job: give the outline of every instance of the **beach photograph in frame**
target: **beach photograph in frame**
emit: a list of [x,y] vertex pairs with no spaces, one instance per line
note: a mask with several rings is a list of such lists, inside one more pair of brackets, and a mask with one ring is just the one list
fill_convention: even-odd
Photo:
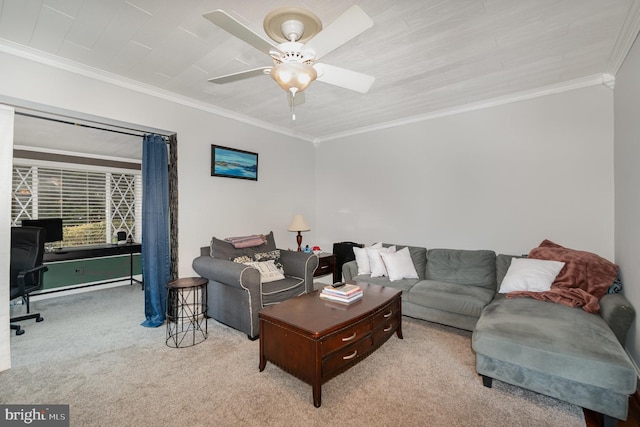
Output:
[[234,178],[252,180],[257,181],[258,177],[258,154],[247,151],[211,144],[211,176]]

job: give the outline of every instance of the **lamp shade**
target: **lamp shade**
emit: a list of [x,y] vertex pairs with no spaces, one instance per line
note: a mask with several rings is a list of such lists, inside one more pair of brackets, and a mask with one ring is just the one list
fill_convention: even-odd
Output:
[[308,87],[311,82],[317,78],[317,74],[315,70],[311,65],[299,63],[283,63],[277,64],[271,69],[270,76],[285,90],[292,93],[294,95],[298,92],[302,92]]
[[303,231],[308,231],[311,229],[310,228],[303,216],[304,215],[299,214],[295,214],[288,228],[288,231],[298,232]]

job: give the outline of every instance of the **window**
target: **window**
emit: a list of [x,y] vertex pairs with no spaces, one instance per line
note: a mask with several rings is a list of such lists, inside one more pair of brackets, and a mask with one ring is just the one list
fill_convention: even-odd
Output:
[[12,212],[11,217],[13,226],[19,226],[22,219],[63,218],[63,236],[64,246],[79,246],[112,242],[113,236],[119,231],[123,231],[139,242],[141,237],[141,208],[142,182],[140,173],[136,171],[127,172],[98,170],[87,170],[41,166],[18,165],[14,163],[13,174]]

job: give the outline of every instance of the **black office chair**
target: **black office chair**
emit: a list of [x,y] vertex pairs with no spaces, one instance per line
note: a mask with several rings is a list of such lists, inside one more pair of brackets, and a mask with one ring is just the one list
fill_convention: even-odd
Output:
[[11,329],[16,331],[16,335],[21,335],[25,332],[20,326],[13,323],[34,318],[38,323],[44,320],[39,313],[30,313],[30,306],[29,297],[30,293],[42,289],[42,275],[48,268],[43,265],[43,259],[46,230],[40,227],[11,227],[10,286],[10,301],[21,297],[26,305],[28,314],[10,319]]

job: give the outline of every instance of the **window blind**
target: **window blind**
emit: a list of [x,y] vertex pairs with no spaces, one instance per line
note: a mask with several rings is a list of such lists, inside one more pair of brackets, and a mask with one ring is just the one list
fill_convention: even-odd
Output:
[[137,241],[141,240],[141,199],[142,195],[141,180],[138,173],[105,172],[34,166],[14,166],[13,174],[12,225],[20,225],[21,219],[63,218],[63,241],[56,246],[78,246],[112,242],[113,236],[119,231],[123,231]]

